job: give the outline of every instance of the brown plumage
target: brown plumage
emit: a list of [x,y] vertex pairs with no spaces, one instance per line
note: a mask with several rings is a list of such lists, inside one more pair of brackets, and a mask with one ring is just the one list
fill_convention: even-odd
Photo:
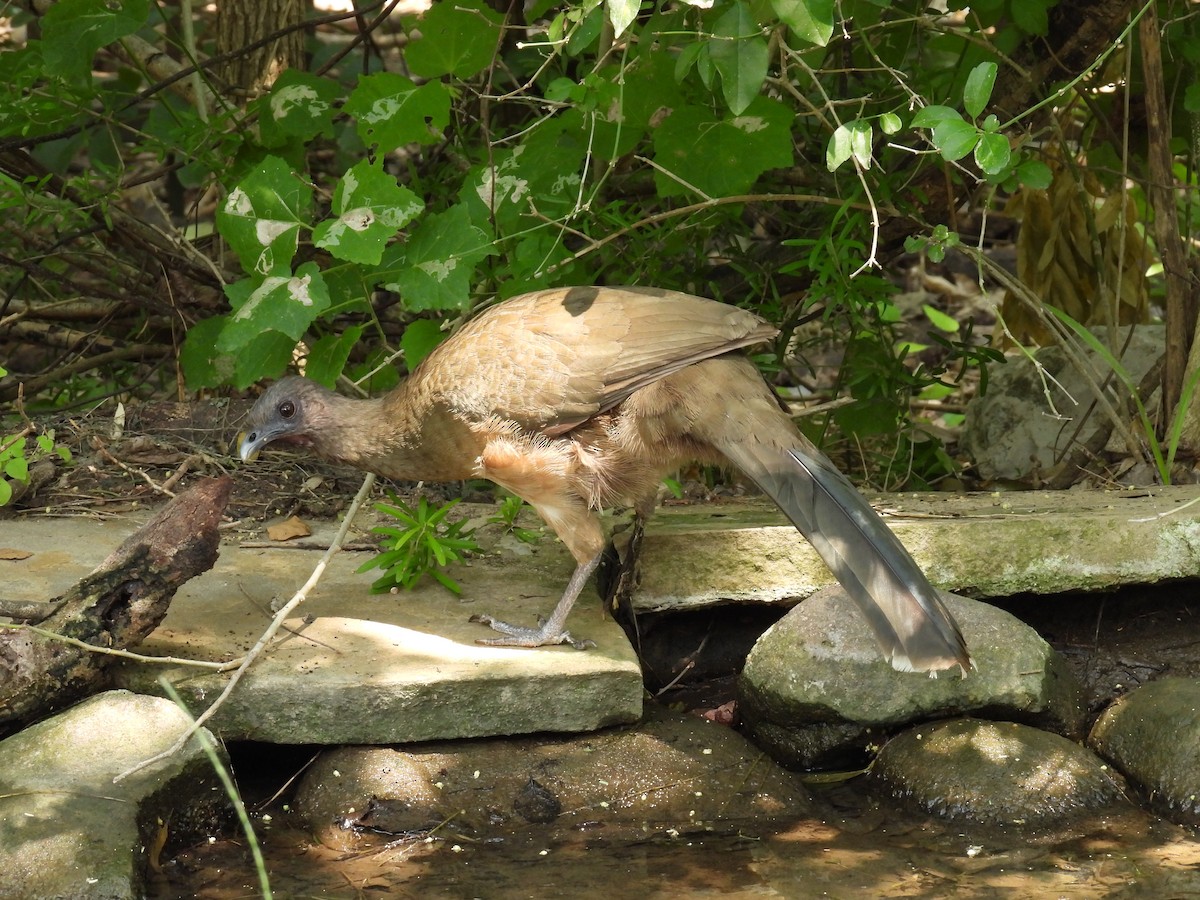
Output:
[[403,384],[378,400],[351,400],[302,378],[288,377],[273,385],[254,406],[239,451],[245,461],[276,440],[308,446],[319,456],[398,480],[448,481],[485,477],[527,500],[568,547],[578,565],[558,606],[540,629],[527,628],[480,616],[503,636],[486,642],[524,647],[574,641],[563,627],[569,610],[600,558],[605,539],[596,510],[607,506],[634,505],[641,516],[651,514],[661,478],[689,460],[735,465],[759,485],[806,536],[864,614],[885,656],[900,670],[970,669],[971,662],[958,628],[912,558],[857,491],[795,427],[753,365],[737,350],[771,340],[777,330],[753,314],[715,301],[654,289],[588,287],[539,291],[498,304],[466,324],[430,354]]

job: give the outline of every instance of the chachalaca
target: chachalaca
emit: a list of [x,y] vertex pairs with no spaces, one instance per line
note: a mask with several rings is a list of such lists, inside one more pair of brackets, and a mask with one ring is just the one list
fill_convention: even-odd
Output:
[[644,288],[579,287],[530,293],[490,307],[442,343],[396,388],[377,400],[347,399],[303,378],[285,377],[266,391],[253,407],[239,450],[242,460],[252,460],[263,446],[277,442],[306,446],[321,457],[399,480],[441,482],[486,477],[529,502],[569,548],[578,565],[552,615],[536,630],[477,615],[502,636],[482,643],[530,647],[575,641],[563,627],[570,609],[601,557],[605,542],[597,509],[633,503],[639,516],[650,516],[662,477],[689,461],[735,465],[767,493],[813,545],[863,613],[885,656],[898,670],[970,669],[971,661],[958,627],[911,556],[856,489],[797,429],[752,363],[738,349],[772,340],[778,330],[754,314],[725,304],[680,293]]

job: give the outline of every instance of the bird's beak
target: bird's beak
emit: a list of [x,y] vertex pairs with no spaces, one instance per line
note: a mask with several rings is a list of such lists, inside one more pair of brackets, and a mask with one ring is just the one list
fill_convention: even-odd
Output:
[[237,436],[238,450],[238,455],[243,462],[250,462],[257,458],[262,447],[269,443],[272,437],[267,432],[261,431],[242,432]]

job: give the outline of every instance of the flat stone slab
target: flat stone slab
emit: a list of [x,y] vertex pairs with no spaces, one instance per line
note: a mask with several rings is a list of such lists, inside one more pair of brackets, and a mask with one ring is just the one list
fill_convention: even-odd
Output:
[[[595,591],[585,591],[568,624],[576,635],[595,641],[597,647],[581,653],[568,646],[532,650],[478,646],[474,641],[493,632],[467,620],[479,611],[530,624],[551,611],[574,566],[561,544],[547,537],[528,555],[487,556],[452,572],[464,591],[459,598],[432,582],[398,594],[371,595],[372,575],[355,573],[370,554],[346,551],[335,556],[319,584],[278,636],[275,645],[253,667],[208,727],[225,739],[293,743],[387,743],[552,731],[584,731],[637,720],[641,715],[642,681],[637,659],[622,629],[602,614]],[[233,539],[223,545],[217,567],[183,586],[162,624],[139,649],[146,654],[226,661],[248,651],[271,620],[271,603],[283,604],[306,581],[320,557],[319,551],[269,548],[244,549]],[[25,561],[0,561],[0,582],[12,599],[50,599],[87,572],[140,523],[132,520],[116,524],[84,519],[29,517],[0,524],[0,547],[32,551]],[[197,668],[130,663],[117,668],[117,685],[143,693],[162,693],[156,679],[165,674],[196,715],[221,691],[228,677]],[[328,545],[336,528],[320,523],[308,543]]]
[[[976,598],[998,598],[1026,592],[1049,594],[1071,590],[1098,590],[1200,577],[1200,486],[1176,486],[1107,491],[1047,491],[956,494],[922,493],[867,495],[937,587]],[[661,508],[646,530],[641,550],[640,579],[631,597],[635,610],[649,612],[733,603],[794,603],[835,582],[813,549],[768,501]]]

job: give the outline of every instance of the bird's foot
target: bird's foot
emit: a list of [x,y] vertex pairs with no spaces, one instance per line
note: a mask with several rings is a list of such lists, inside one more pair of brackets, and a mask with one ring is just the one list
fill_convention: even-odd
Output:
[[470,621],[486,625],[503,636],[494,638],[477,639],[476,643],[484,645],[533,648],[561,644],[569,644],[579,651],[596,647],[594,640],[576,640],[567,631],[551,629],[546,622],[542,622],[538,629],[515,625],[484,614],[477,614],[470,617]]

